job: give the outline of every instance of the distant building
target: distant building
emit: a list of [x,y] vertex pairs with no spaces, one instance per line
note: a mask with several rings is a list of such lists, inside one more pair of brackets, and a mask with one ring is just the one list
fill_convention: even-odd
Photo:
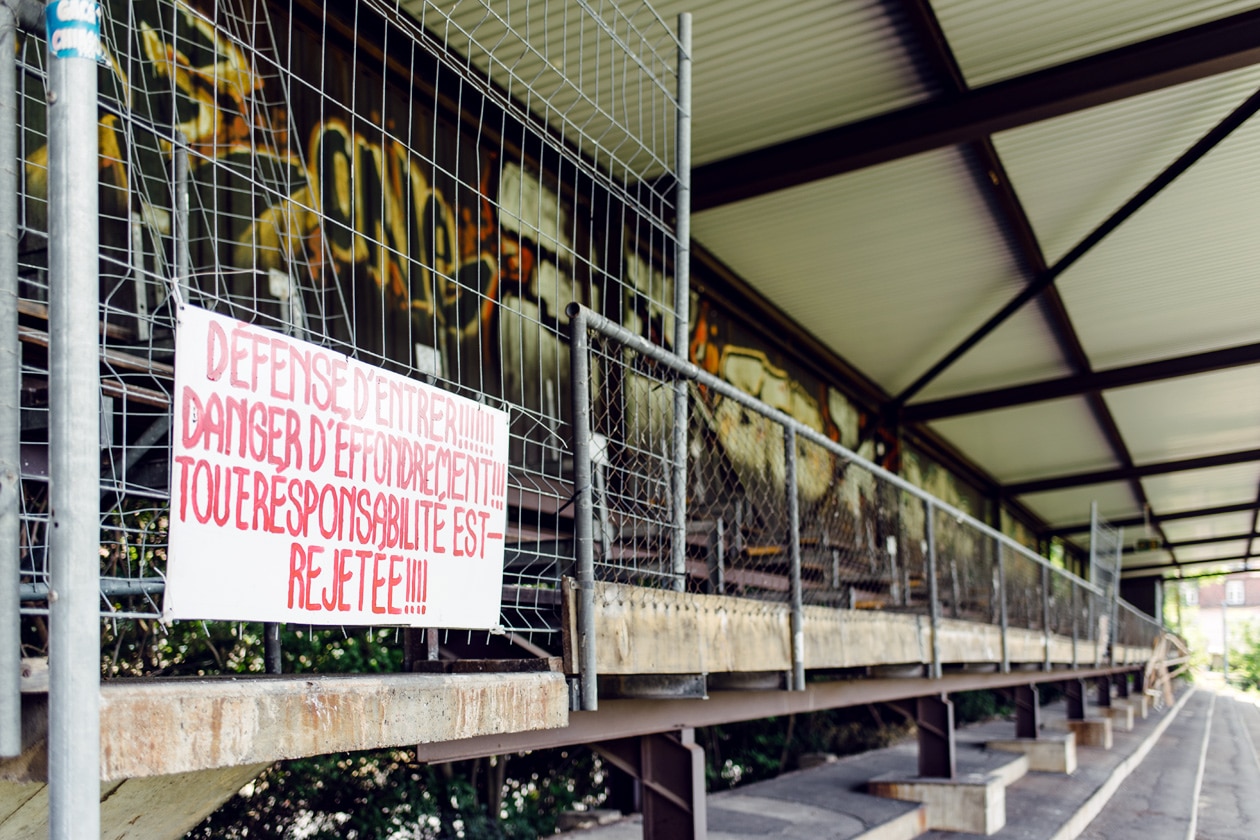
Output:
[[1198,581],[1190,580],[1181,582],[1182,625],[1183,630],[1193,645],[1196,638],[1202,643],[1214,669],[1221,667],[1225,638],[1229,638],[1232,647],[1238,646],[1244,627],[1248,624],[1260,624],[1260,572],[1227,575],[1222,579]]

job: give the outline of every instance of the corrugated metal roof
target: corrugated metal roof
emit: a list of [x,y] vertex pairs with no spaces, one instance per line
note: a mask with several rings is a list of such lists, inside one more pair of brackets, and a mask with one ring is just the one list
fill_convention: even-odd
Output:
[[1097,501],[1100,515],[1111,520],[1138,515],[1140,511],[1128,482],[1114,482],[1105,484],[1028,494],[1018,497],[1021,502],[1052,525],[1080,522],[1089,520],[1091,502]]
[[1260,368],[1238,368],[1192,377],[1186,377],[1105,392],[1104,396],[1136,464],[1250,449],[1260,447]]
[[906,385],[1023,286],[1005,241],[956,151],[951,149],[925,154],[696,214],[693,235],[803,326],[893,394]]
[[693,72],[693,163],[700,164],[914,103],[927,96],[882,0],[802,0],[787,7],[762,0],[671,0],[653,4],[667,20],[684,10],[692,12],[695,62]]
[[1176,520],[1163,523],[1162,527],[1169,540],[1174,542],[1205,538],[1220,537],[1247,533],[1252,525],[1252,513],[1234,513],[1187,520]]
[[1260,68],[1249,68],[1120,101],[993,135],[994,143],[1038,237],[1048,264],[1052,265],[1260,86]]
[[1108,446],[1083,398],[1068,398],[932,422],[929,426],[967,453],[975,462],[1002,482],[1017,481],[1032,477],[1109,468],[1117,465]]
[[1050,67],[1257,7],[1252,0],[1095,0],[935,0],[932,4],[969,84],[974,87]]
[[1142,483],[1154,510],[1189,510],[1223,505],[1255,502],[1260,481],[1260,464],[1240,464],[1143,478]]

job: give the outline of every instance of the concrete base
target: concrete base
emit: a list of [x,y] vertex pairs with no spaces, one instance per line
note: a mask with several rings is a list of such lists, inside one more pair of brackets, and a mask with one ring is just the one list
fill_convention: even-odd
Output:
[[1134,724],[1134,707],[1120,701],[1113,701],[1113,705],[1099,708],[1099,713],[1110,719],[1114,730],[1125,731],[1132,731]]
[[1150,702],[1150,697],[1145,694],[1132,694],[1130,697],[1123,701],[1132,707],[1136,718],[1145,719],[1149,716]]
[[991,835],[1002,829],[1006,823],[1005,784],[1000,774],[963,774],[952,780],[908,776],[894,773],[877,777],[869,781],[867,788],[869,793],[888,798],[920,802],[925,806],[928,829]]
[[1101,747],[1105,749],[1111,749],[1113,744],[1112,723],[1111,718],[1096,718],[1083,720],[1067,720],[1067,729],[1075,735],[1077,745],[1082,746]]
[[1044,737],[1033,739],[1012,739],[987,741],[987,749],[1023,754],[1028,760],[1028,768],[1034,771],[1070,774],[1076,770],[1076,734],[1069,731],[1066,735],[1057,737]]

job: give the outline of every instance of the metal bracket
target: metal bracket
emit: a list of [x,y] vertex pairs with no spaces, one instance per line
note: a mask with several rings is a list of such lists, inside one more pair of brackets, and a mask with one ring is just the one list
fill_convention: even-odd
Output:
[[694,729],[685,729],[672,733],[661,733],[634,738],[617,739],[593,744],[592,748],[615,767],[637,779],[641,786],[644,840],[696,840],[707,835],[704,768],[704,750],[694,742]]

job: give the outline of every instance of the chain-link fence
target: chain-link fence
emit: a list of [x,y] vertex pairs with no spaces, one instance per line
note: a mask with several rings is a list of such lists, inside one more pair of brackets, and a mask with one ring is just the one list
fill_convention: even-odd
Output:
[[[948,619],[1001,627],[1004,665],[1010,664],[1008,637],[1021,630],[1039,634],[1036,664],[1094,665],[1106,641],[1106,624],[1096,620],[1114,610],[1115,595],[1066,571],[984,523],[869,462],[791,414],[793,393],[764,388],[763,360],[750,358],[747,373],[727,364],[725,378],[716,377],[611,320],[574,304],[569,309],[573,324],[577,475],[590,469],[591,481],[578,483],[578,586],[590,590],[598,580],[636,583],[641,586],[733,595],[769,603],[792,603],[793,635],[799,635],[802,608],[815,605],[930,615],[933,628]],[[686,381],[690,396],[685,486],[677,483],[671,437],[671,382]],[[1126,606],[1116,638],[1121,645],[1146,645],[1159,626]],[[593,648],[584,652],[583,690],[588,692],[595,656]],[[592,603],[579,608],[579,635],[593,646],[592,628],[581,615]],[[798,647],[793,652],[797,687],[803,686],[803,665]],[[940,674],[939,654],[933,652],[933,671]],[[681,545],[684,561],[670,563]]]
[[[118,620],[160,616],[168,544],[176,301],[184,301],[311,343],[509,412],[509,501],[501,626],[555,652],[559,646],[559,579],[573,558],[566,304],[576,299],[643,333],[673,326],[676,188],[685,160],[678,152],[680,39],[647,3],[364,2],[355,4],[122,0],[102,3],[97,136],[81,140],[99,145],[100,253],[101,614]],[[31,31],[19,33],[21,406],[21,594],[24,614],[37,621],[47,613],[49,504],[48,69],[45,37]],[[649,490],[626,484],[626,495]]]

